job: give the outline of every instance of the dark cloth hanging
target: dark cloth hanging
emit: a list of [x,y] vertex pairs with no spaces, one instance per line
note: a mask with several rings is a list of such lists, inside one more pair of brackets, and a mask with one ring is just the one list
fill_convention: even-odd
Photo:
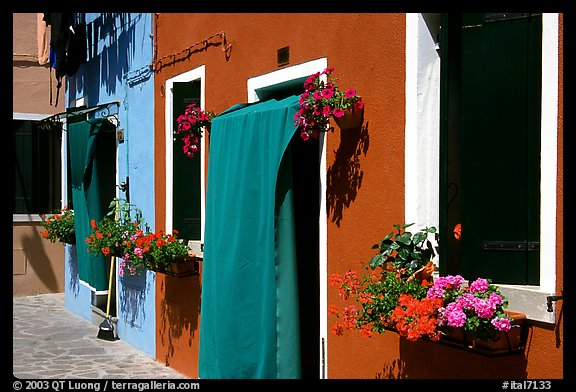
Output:
[[[51,29],[50,54],[50,65],[55,71],[55,76],[57,83],[57,93],[55,105],[57,107],[59,92],[62,84],[62,80],[65,75],[69,76],[74,75],[82,64],[86,62],[87,45],[86,38],[86,23],[78,19],[78,15],[74,13],[44,13],[43,19]],[[52,89],[51,87],[50,98],[50,103],[52,106]]]

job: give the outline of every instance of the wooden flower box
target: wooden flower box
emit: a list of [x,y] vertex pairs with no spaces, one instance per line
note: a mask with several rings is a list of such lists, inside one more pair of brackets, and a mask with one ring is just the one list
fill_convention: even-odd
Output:
[[512,327],[508,332],[499,332],[496,336],[494,340],[488,341],[475,339],[468,334],[461,328],[445,328],[439,343],[481,354],[491,356],[518,353],[523,352],[526,344],[527,334],[526,315],[522,313],[510,311],[505,311],[513,318]]
[[191,257],[187,257],[181,260],[175,261],[170,264],[168,268],[161,268],[152,263],[150,265],[150,269],[158,273],[161,273],[169,276],[176,277],[187,277],[197,275],[199,274],[199,262],[197,257],[193,256]]

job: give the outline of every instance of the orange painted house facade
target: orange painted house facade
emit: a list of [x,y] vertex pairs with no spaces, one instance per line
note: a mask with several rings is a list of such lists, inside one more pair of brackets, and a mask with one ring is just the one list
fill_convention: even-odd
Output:
[[[207,180],[210,170],[210,133],[203,138],[203,148],[198,160],[197,174],[190,176],[176,167],[178,150],[173,144],[175,115],[193,98],[201,108],[220,113],[236,104],[257,102],[316,72],[332,66],[341,86],[355,88],[365,104],[363,127],[354,134],[337,128],[321,136],[319,147],[319,185],[310,194],[319,195],[319,218],[313,230],[318,241],[314,252],[311,281],[300,292],[309,314],[301,331],[309,349],[303,356],[303,378],[479,379],[560,379],[564,378],[563,289],[563,102],[562,91],[563,47],[561,14],[523,14],[511,19],[499,14],[481,14],[482,22],[471,22],[440,14],[241,14],[157,14],[153,16],[154,50],[154,184],[156,229],[173,230],[182,207],[177,194],[185,182],[191,184],[197,211],[193,217],[184,217],[185,222],[201,222],[190,238],[201,256]],[[337,291],[328,284],[331,274],[354,270],[360,271],[375,253],[372,247],[398,223],[415,222],[418,227],[439,226],[441,236],[452,232],[454,215],[450,212],[451,200],[459,200],[464,235],[471,231],[473,203],[483,203],[464,191],[472,186],[463,180],[458,198],[452,194],[451,172],[456,156],[450,130],[469,123],[453,124],[452,119],[475,115],[470,124],[485,122],[486,133],[470,143],[485,147],[487,138],[495,145],[485,155],[507,150],[508,139],[497,140],[486,111],[474,112],[474,108],[488,106],[477,86],[469,82],[473,69],[463,67],[487,54],[468,50],[478,38],[472,25],[493,27],[496,36],[513,23],[521,23],[531,40],[525,47],[540,49],[526,69],[538,75],[538,82],[525,88],[538,98],[540,116],[525,121],[536,130],[526,140],[539,139],[534,151],[538,152],[538,197],[527,197],[526,210],[535,207],[537,214],[526,222],[538,221],[536,239],[528,238],[525,242],[539,246],[526,257],[530,266],[519,281],[505,276],[495,281],[509,300],[509,309],[527,314],[527,345],[521,353],[492,357],[428,341],[409,342],[393,331],[367,338],[349,332],[337,337],[331,331],[334,320],[328,313],[328,306],[339,302]],[[199,377],[199,339],[202,330],[201,317],[202,266],[211,260],[202,260],[200,275],[180,279],[160,274],[156,274],[156,359],[192,378]],[[438,274],[455,274],[469,267],[446,250],[451,244],[440,242]],[[493,194],[507,181],[472,173],[481,181],[486,181]],[[487,246],[494,241],[513,241],[506,237],[485,238]],[[514,230],[506,218],[498,230]],[[461,164],[462,172],[475,170],[473,165]],[[478,99],[477,105],[465,105],[471,98]]]

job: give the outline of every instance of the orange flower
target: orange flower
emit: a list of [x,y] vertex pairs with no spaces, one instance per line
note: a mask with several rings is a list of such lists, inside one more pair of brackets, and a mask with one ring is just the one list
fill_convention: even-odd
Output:
[[454,228],[453,233],[454,231],[454,237],[456,240],[460,240],[462,235],[462,228],[461,223],[458,223]]
[[104,256],[108,256],[110,253],[111,252],[109,247],[103,247],[102,249],[102,253]]

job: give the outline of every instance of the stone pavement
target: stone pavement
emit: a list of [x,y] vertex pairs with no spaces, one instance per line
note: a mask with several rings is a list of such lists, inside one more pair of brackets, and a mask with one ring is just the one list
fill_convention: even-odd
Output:
[[81,317],[70,312],[64,306],[64,294],[45,294],[32,296],[13,296],[13,376],[23,379],[186,379],[187,377],[168,367],[122,340],[110,341],[97,338],[99,327]]

